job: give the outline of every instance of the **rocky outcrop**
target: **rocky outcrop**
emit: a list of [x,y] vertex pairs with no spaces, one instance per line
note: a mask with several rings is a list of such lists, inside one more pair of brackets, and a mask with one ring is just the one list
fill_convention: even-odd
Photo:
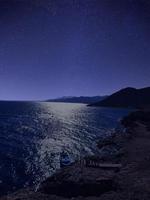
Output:
[[40,188],[39,189],[40,192],[48,194],[54,194],[60,196],[67,197],[88,196],[99,196],[104,193],[115,189],[115,184],[114,180],[115,172],[112,170],[104,170],[97,168],[93,168],[84,166],[83,167],[81,163],[77,163],[72,166],[65,168],[46,180],[42,183]]
[[122,125],[123,123],[124,127],[128,127],[133,128],[137,126],[137,122],[139,122],[147,126],[148,127],[150,127],[150,111],[143,111],[139,110],[139,111],[134,112],[130,114],[126,117],[125,116],[122,120]]

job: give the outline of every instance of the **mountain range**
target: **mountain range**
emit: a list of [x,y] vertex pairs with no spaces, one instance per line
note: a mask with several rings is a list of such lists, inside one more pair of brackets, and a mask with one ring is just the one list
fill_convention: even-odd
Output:
[[46,101],[49,102],[57,102],[72,103],[79,103],[92,104],[96,102],[100,101],[106,98],[108,96],[95,96],[91,97],[87,96],[81,96],[77,97],[71,96],[67,96],[58,98],[54,99],[50,99]]
[[149,87],[138,89],[130,87],[128,87],[123,89],[122,89],[116,92],[104,99],[95,103],[89,105],[89,106],[93,106],[110,107],[122,107],[135,108],[144,107],[150,105],[150,87]]

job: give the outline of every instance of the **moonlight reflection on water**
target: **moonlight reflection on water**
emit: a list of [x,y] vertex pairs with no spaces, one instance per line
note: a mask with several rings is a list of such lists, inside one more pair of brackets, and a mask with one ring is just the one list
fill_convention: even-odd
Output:
[[0,166],[1,182],[0,187],[3,191],[7,191],[28,185],[36,185],[54,172],[59,167],[59,160],[60,152],[67,150],[73,160],[81,156],[92,154],[97,152],[96,145],[96,139],[100,137],[104,137],[108,135],[112,129],[119,125],[118,120],[129,112],[129,110],[105,108],[100,108],[88,107],[83,104],[76,104],[36,102],[0,102],[0,157],[1,161]]

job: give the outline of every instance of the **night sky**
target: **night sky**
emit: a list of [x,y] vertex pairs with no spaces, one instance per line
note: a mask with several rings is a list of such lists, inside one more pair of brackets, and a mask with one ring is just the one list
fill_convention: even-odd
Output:
[[86,96],[110,94],[119,89],[129,86],[140,88],[150,86],[150,0],[0,0],[0,99],[11,100],[35,100],[52,98],[64,96]]

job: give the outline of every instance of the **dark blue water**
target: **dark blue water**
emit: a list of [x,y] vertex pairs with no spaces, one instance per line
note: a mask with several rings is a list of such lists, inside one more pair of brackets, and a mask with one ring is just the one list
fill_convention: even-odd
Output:
[[54,172],[59,167],[59,154],[64,150],[69,152],[70,156],[74,159],[97,152],[96,143],[97,138],[107,136],[113,128],[119,125],[119,119],[128,114],[130,110],[88,107],[83,104],[48,103],[28,102],[0,102],[0,191],[7,192],[30,185],[36,186],[43,180]]

